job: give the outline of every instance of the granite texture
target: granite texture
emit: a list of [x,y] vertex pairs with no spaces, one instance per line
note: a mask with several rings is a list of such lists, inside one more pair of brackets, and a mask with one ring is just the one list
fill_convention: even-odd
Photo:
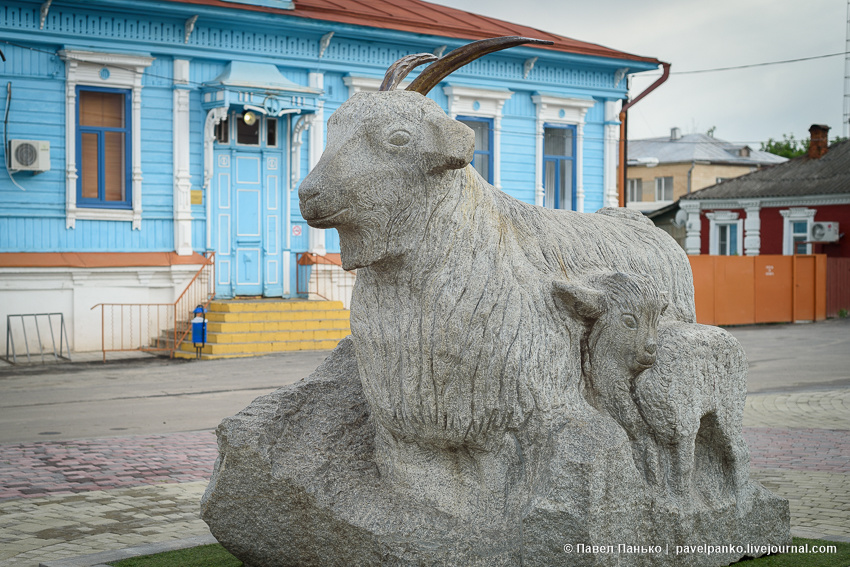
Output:
[[[472,132],[417,91],[356,93],[329,118],[327,150],[298,190],[302,215],[311,226],[339,230],[343,267],[358,270],[351,307],[351,335],[310,379],[260,399],[219,427],[220,457],[203,503],[203,517],[222,544],[251,567],[290,565],[726,565],[744,552],[674,554],[677,545],[784,544],[789,541],[788,504],[749,480],[740,418],[745,396],[746,360],[737,342],[722,331],[696,324],[691,269],[682,248],[640,214],[622,209],[602,209],[597,215],[546,209],[522,203],[491,186],[470,167],[474,147]],[[567,545],[582,546],[638,546],[638,553],[566,553]]]

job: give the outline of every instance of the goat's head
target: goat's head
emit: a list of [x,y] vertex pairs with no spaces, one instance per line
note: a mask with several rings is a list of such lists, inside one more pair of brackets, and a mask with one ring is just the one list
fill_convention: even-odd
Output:
[[637,275],[618,272],[607,272],[591,276],[587,281],[587,286],[561,282],[555,283],[553,290],[556,300],[571,316],[584,322],[589,328],[586,339],[587,357],[608,357],[626,368],[635,376],[655,363],[657,354],[657,339],[659,322],[668,305],[667,293],[659,290],[648,278]]
[[398,235],[392,233],[391,227],[402,228],[409,219],[415,219],[428,214],[417,202],[445,193],[449,189],[445,173],[464,167],[472,161],[474,149],[474,134],[468,127],[448,117],[438,104],[423,96],[452,71],[486,53],[525,43],[550,43],[514,37],[486,40],[458,48],[426,68],[405,91],[393,90],[409,71],[419,64],[437,59],[429,54],[412,55],[401,59],[390,68],[379,93],[356,93],[338,109],[328,121],[327,146],[317,165],[304,180],[298,190],[302,217],[313,227],[339,229],[343,264],[347,269],[369,265],[391,255]]

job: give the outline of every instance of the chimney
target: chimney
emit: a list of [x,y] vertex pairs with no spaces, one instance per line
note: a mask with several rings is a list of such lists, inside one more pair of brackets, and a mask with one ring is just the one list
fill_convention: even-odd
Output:
[[674,126],[671,130],[670,139],[671,141],[675,141],[681,139],[682,136],[680,128]]
[[810,138],[810,143],[807,156],[811,159],[819,159],[828,152],[828,133],[830,126],[814,124],[809,128]]

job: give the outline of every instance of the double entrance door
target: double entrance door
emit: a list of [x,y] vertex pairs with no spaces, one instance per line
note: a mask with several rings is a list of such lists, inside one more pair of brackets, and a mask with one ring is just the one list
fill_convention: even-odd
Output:
[[253,115],[254,124],[247,125],[241,113],[233,113],[216,130],[217,143],[214,150],[213,215],[214,245],[216,249],[216,288],[218,297],[249,296],[284,296],[285,251],[283,246],[288,216],[287,204],[284,198],[285,163],[278,141],[277,119]]

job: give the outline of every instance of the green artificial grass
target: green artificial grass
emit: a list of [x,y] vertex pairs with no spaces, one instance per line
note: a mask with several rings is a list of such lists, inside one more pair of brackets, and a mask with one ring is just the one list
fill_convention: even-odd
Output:
[[[241,567],[242,563],[218,544],[204,546],[123,560],[109,564],[115,567]],[[806,546],[810,549],[825,546],[835,546],[836,553],[788,553],[745,560],[734,564],[739,567],[848,567],[850,563],[850,543],[846,543],[798,538],[793,538],[793,545],[800,547]]]
[[208,545],[127,559],[110,563],[114,567],[241,567],[243,563],[230,554],[219,544]]

